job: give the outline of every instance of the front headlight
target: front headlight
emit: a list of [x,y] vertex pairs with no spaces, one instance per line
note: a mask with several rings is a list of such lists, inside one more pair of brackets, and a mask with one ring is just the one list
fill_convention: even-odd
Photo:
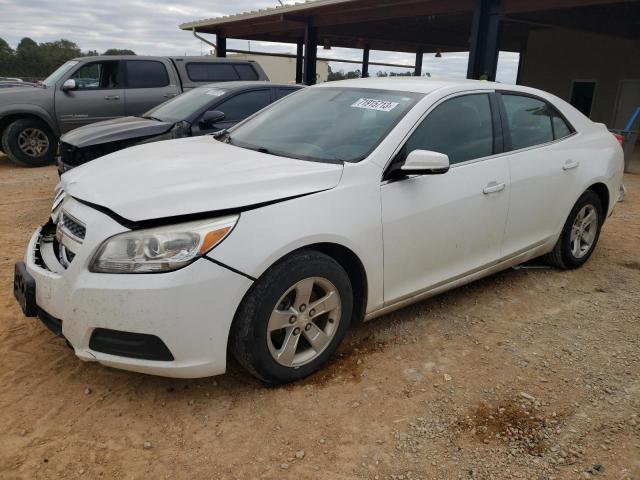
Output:
[[176,225],[128,232],[116,235],[105,241],[98,250],[90,265],[90,271],[98,273],[145,273],[166,272],[178,269],[187,265],[208,252],[222,241],[231,232],[240,215],[234,215],[214,220],[185,223]]

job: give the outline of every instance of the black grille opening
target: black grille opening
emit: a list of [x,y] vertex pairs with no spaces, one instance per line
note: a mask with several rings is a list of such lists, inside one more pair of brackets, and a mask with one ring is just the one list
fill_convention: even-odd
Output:
[[81,240],[84,240],[86,233],[86,227],[80,223],[68,214],[62,210],[60,217],[61,226],[77,238]]
[[125,357],[149,360],[162,361],[173,361],[174,357],[162,340],[158,337],[153,335],[113,330],[111,329],[97,328],[92,333],[89,345],[90,349],[98,352]]

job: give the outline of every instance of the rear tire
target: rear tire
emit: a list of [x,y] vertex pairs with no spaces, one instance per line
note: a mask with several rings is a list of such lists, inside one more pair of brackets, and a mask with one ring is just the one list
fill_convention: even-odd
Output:
[[574,206],[566,221],[559,239],[551,252],[544,256],[545,261],[555,267],[562,269],[574,269],[583,265],[592,254],[596,246],[604,219],[601,202],[599,196],[591,190],[587,190],[578,200]]
[[43,121],[33,118],[25,118],[14,121],[6,128],[2,137],[2,149],[13,163],[20,166],[31,167],[38,167],[50,164],[54,161],[54,153],[56,149],[56,139],[53,133],[47,125]]
[[236,360],[252,374],[267,383],[282,384],[300,380],[321,368],[335,352],[348,330],[353,310],[353,298],[352,287],[346,272],[333,258],[314,250],[301,250],[286,257],[269,269],[251,288],[241,303],[234,319],[230,334],[229,347]]

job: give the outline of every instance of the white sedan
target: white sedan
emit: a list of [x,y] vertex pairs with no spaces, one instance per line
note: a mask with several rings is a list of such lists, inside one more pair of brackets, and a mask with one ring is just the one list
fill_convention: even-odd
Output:
[[35,231],[23,262],[16,265],[14,292],[26,315],[39,317],[51,330],[65,337],[79,358],[114,367],[159,375],[188,378],[223,374],[229,350],[248,371],[268,383],[292,382],[315,372],[333,355],[351,324],[374,317],[541,255],[558,268],[579,268],[594,251],[603,222],[613,212],[622,182],[623,152],[612,134],[557,97],[535,89],[484,82],[396,78],[358,80],[321,84],[288,96],[215,139],[209,136],[147,144],[120,151],[62,175],[49,222]]

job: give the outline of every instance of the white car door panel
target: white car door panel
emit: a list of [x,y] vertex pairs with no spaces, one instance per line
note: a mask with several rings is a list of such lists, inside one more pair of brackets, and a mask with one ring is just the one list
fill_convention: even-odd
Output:
[[552,106],[541,99],[517,95],[502,95],[506,112],[506,125],[509,130],[509,141],[516,150],[508,154],[511,183],[511,204],[505,233],[504,248],[505,255],[515,254],[542,244],[559,234],[566,217],[580,194],[579,180],[581,151],[573,146],[576,140],[570,137],[573,131]]
[[391,302],[460,276],[496,261],[501,257],[501,249],[509,203],[509,184],[507,158],[495,157],[477,162],[453,167],[446,174],[418,176],[384,184],[381,189],[384,248],[384,269],[385,303]]

